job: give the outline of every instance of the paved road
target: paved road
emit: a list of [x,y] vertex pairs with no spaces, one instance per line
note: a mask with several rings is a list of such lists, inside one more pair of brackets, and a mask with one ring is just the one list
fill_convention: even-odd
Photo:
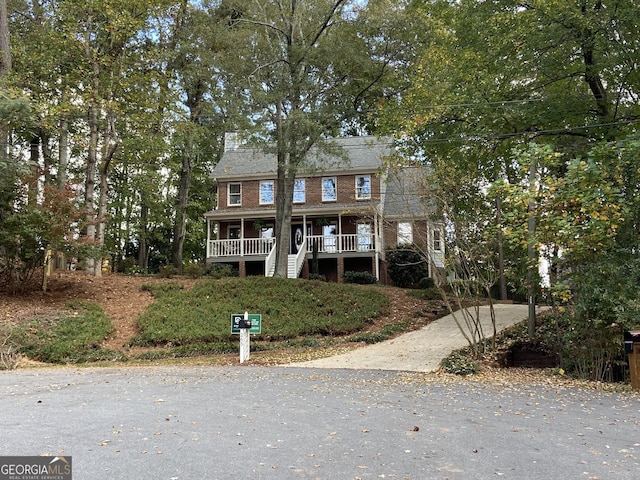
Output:
[[604,393],[547,385],[493,385],[462,381],[444,384],[425,374],[377,370],[241,367],[180,367],[89,369],[57,368],[0,372],[1,455],[72,455],[75,480],[136,479],[164,480],[227,479],[489,479],[636,479],[640,468],[640,398],[636,395]]
[[[294,364],[295,367],[374,369],[428,372],[438,369],[441,361],[454,350],[468,345],[455,319],[463,326],[466,322],[460,312],[437,320],[419,330],[402,335],[393,339],[349,352],[345,354]],[[497,332],[528,317],[528,305],[496,304],[494,307]],[[473,319],[478,317],[485,333],[489,338],[494,334],[489,307],[480,307],[479,311],[470,310]]]

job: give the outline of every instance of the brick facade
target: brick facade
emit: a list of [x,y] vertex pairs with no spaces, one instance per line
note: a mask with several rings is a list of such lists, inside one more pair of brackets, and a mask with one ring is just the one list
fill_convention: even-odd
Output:
[[[329,205],[335,203],[345,203],[360,202],[364,204],[368,202],[379,202],[381,193],[381,181],[378,175],[370,174],[371,199],[356,200],[356,175],[327,175],[316,177],[305,177],[305,202],[294,204],[298,206]],[[222,182],[218,183],[218,210],[251,209],[260,209],[269,210],[274,208],[275,204],[260,204],[260,180],[243,180],[245,181]],[[337,201],[322,201],[322,178],[335,177],[337,186]],[[241,205],[228,205],[228,189],[230,183],[241,183]],[[264,180],[273,180],[275,191],[276,182],[273,178]]]

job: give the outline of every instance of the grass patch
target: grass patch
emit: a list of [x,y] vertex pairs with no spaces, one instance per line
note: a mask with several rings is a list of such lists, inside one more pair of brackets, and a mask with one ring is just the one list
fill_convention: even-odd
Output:
[[317,335],[347,335],[362,329],[367,323],[380,314],[388,304],[387,296],[373,289],[363,288],[357,285],[337,284],[297,279],[286,279],[262,277],[204,280],[189,290],[184,290],[178,285],[148,287],[157,300],[137,319],[141,333],[131,340],[132,346],[180,346],[201,343],[237,342],[236,336],[230,333],[230,314],[248,312],[262,314],[262,334],[251,336],[257,341],[277,341]]
[[410,327],[405,323],[395,323],[386,325],[378,332],[363,332],[357,333],[349,337],[349,341],[354,342],[363,342],[367,344],[373,344],[382,342],[396,336],[397,335],[404,332]]
[[111,360],[120,360],[124,358],[121,352],[100,349],[100,344],[114,331],[110,320],[98,305],[85,302],[74,302],[67,305],[68,314],[59,319],[44,319],[13,327],[12,336],[20,346],[20,353],[34,360],[50,363],[64,364]]

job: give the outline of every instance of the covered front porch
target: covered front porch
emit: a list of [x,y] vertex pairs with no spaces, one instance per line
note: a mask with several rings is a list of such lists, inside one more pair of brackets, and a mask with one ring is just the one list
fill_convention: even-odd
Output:
[[[320,258],[354,256],[375,257],[371,273],[378,276],[378,260],[382,249],[376,216],[371,221],[351,215],[338,214],[333,216],[314,216],[308,215],[296,216],[292,218],[289,250],[290,276],[297,277],[302,269],[304,261],[316,256]],[[208,218],[207,263],[255,262],[265,261],[264,273],[268,276],[273,274],[275,259],[275,248],[277,240],[274,236],[275,218],[264,218],[247,217],[236,219],[222,219]]]

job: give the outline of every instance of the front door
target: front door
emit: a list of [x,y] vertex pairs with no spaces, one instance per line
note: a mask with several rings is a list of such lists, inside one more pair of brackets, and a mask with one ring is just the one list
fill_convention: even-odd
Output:
[[291,231],[291,243],[290,252],[293,254],[297,254],[302,246],[304,241],[303,224],[292,224]]

